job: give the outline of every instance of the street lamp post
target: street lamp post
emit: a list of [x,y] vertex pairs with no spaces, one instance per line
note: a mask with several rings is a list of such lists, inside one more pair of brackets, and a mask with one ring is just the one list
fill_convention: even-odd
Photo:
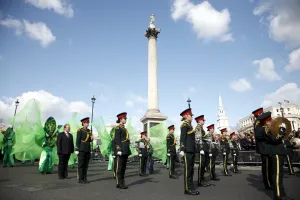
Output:
[[19,103],[18,98],[15,103],[15,109],[13,121],[12,128],[14,127],[15,119],[17,108],[18,107],[20,102]]
[[[94,104],[96,100],[96,97],[95,99],[94,94],[92,98],[91,97],[92,107],[92,111],[91,122],[92,123],[93,123],[93,116]],[[93,140],[91,143],[91,153],[93,153]],[[92,125],[91,123],[91,132],[93,135],[93,132]],[[93,160],[93,156],[91,156],[91,160]]]
[[190,105],[191,101],[189,97],[188,96],[188,100],[187,101],[189,109],[190,109]]
[[19,104],[18,98],[17,101],[15,103],[15,108],[14,117],[16,114],[17,108]]
[[[93,116],[94,104],[96,100],[96,97],[95,99],[94,94],[92,98],[91,97],[92,107],[92,111],[91,124],[93,121]],[[91,126],[91,132],[92,130],[92,124]]]
[[[283,102],[278,102],[279,106],[280,104],[280,109],[282,116],[283,118],[284,116],[284,108],[282,107],[283,103]],[[289,101],[288,100],[284,100],[284,104],[285,103],[289,103]]]

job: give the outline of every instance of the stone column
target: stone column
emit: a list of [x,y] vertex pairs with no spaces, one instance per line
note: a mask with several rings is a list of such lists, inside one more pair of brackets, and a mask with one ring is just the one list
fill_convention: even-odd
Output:
[[160,112],[158,102],[158,89],[157,58],[157,51],[156,46],[158,34],[160,33],[160,29],[156,28],[154,23],[155,19],[153,14],[150,18],[151,19],[150,24],[148,28],[145,33],[145,37],[149,38],[148,39],[148,109],[141,121],[144,125],[144,131],[148,131],[148,136],[150,137],[149,129],[153,126],[154,126],[167,119],[167,116],[166,116],[161,113]]
[[156,50],[157,35],[159,34],[159,30],[158,30],[153,26],[149,27],[146,33],[146,37],[148,37],[148,112],[159,112],[158,105],[158,84],[157,65],[157,48]]

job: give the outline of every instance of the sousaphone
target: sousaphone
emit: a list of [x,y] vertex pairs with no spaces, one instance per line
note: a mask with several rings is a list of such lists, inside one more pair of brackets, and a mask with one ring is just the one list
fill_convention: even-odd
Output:
[[280,133],[280,129],[281,127],[285,127],[285,134],[283,138],[284,140],[287,139],[290,134],[291,134],[292,130],[291,122],[286,118],[282,117],[278,117],[273,120],[272,119],[271,127],[270,129],[273,136],[277,137]]

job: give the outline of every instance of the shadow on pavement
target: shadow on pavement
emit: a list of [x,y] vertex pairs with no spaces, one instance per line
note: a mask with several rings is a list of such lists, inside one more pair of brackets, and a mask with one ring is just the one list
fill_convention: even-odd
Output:
[[272,194],[272,190],[266,190],[264,187],[262,179],[261,181],[261,176],[259,175],[249,174],[247,178],[248,183],[249,182],[248,186],[249,185],[257,189],[258,192],[259,190],[259,192],[267,194],[270,198],[271,200],[273,196]]

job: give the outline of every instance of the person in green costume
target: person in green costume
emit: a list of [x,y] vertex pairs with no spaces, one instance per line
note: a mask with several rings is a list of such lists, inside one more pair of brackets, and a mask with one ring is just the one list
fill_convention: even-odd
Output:
[[108,165],[108,169],[106,170],[111,171],[113,170],[113,175],[114,179],[116,175],[115,172],[115,153],[114,136],[115,128],[113,127],[110,132],[111,143],[110,144],[108,147],[109,161]]
[[2,150],[4,155],[3,162],[3,167],[7,167],[8,162],[11,168],[12,167],[14,166],[14,159],[12,154],[11,154],[13,146],[15,142],[15,134],[13,130],[13,128],[8,128],[5,132],[3,140],[4,147],[3,145],[3,150]]
[[49,117],[46,121],[44,127],[45,137],[44,137],[42,146],[43,150],[40,157],[39,168],[40,173],[45,174],[52,174],[53,172],[54,163],[53,160],[53,149],[56,145],[56,136],[55,132],[56,128],[56,122],[54,118],[53,117]]

